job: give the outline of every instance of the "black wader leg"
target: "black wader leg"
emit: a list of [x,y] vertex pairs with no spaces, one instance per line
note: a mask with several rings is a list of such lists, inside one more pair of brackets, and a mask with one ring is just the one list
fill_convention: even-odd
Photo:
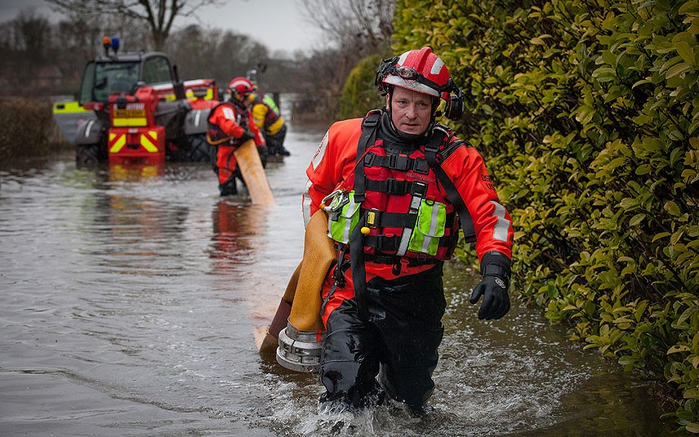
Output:
[[377,278],[369,282],[365,291],[369,310],[369,320],[378,330],[387,350],[382,357],[379,378],[379,382],[389,397],[399,401],[403,401],[416,413],[420,413],[434,390],[432,375],[438,361],[438,348],[442,340],[444,328],[441,320],[446,307],[441,277],[442,273],[441,264],[426,272],[392,281],[387,281]]
[[220,195],[223,196],[237,195],[238,193],[236,182],[236,178],[234,174],[224,183],[219,185]]
[[329,315],[327,326],[327,333],[322,347],[320,379],[327,391],[321,398],[320,403],[328,405],[342,405],[342,407],[361,408],[376,404],[379,400],[377,396],[371,396],[379,390],[375,379],[379,369],[379,364],[376,333],[359,319],[355,299],[350,299],[345,301]]

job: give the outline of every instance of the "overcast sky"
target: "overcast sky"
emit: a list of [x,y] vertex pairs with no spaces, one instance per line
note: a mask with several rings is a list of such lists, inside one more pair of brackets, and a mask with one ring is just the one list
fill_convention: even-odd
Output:
[[[302,7],[299,0],[222,0],[220,6],[207,6],[198,13],[200,24],[222,29],[229,29],[239,33],[248,35],[267,46],[271,52],[282,50],[292,53],[296,50],[305,50],[319,47],[321,43],[320,33],[313,25],[308,23],[301,13]],[[55,22],[59,18],[48,4],[43,0],[0,0],[0,23],[14,19],[21,10],[32,9],[39,15],[44,16]],[[182,28],[188,24],[197,23],[194,19],[184,19],[180,17],[175,22],[176,28]]]

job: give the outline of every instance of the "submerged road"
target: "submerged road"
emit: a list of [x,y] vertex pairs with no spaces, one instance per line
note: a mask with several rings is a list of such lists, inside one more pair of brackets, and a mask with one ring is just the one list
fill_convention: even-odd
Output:
[[71,153],[47,163],[31,162],[0,169],[0,436],[309,436],[332,435],[392,436],[551,436],[574,435],[656,436],[668,434],[674,425],[660,420],[661,409],[652,396],[653,386],[623,374],[619,368],[568,342],[562,329],[548,325],[538,311],[515,306],[501,321],[480,322],[467,296],[475,278],[460,265],[448,266],[445,280],[448,305],[440,363],[435,374],[437,388],[431,401],[433,411],[421,421],[395,406],[379,407],[357,417],[319,413],[316,401],[323,389],[313,376],[288,372],[256,351],[255,340],[269,323],[290,276],[302,255],[303,227],[299,199],[305,183],[305,169],[325,129],[292,126],[286,140],[292,155],[282,163],[270,163],[267,173],[276,199],[274,205],[254,205],[243,195],[223,199],[218,196],[214,175],[205,164],[169,164],[162,172],[152,168],[76,169]]

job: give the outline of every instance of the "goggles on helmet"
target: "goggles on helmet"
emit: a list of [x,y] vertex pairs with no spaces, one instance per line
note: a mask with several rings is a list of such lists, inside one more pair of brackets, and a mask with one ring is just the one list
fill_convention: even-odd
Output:
[[384,64],[380,67],[375,80],[376,85],[382,90],[384,79],[391,75],[399,77],[402,79],[415,81],[428,87],[440,94],[444,92],[448,92],[450,87],[451,83],[446,86],[441,86],[434,82],[428,79],[421,73],[412,67],[402,66],[396,64],[399,58],[397,57],[383,60]]
[[427,79],[423,74],[419,72],[415,69],[411,67],[402,66],[398,66],[394,64],[388,68],[387,75],[395,75],[400,77],[406,80],[413,80],[423,84],[439,92],[443,92],[444,89],[436,83],[432,81]]
[[411,67],[393,65],[391,69],[389,69],[389,74],[395,74],[407,80],[414,80],[423,75],[417,72],[418,71]]

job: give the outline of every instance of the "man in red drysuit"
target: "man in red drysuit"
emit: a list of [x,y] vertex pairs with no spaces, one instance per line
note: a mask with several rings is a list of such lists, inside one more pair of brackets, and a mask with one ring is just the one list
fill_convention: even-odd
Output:
[[[212,109],[208,118],[209,126],[207,133],[207,141],[216,147],[216,159],[213,170],[217,173],[219,184],[219,189],[221,196],[233,195],[237,194],[236,177],[241,178],[234,152],[236,148],[250,139],[254,139],[263,164],[266,160],[266,147],[264,138],[255,124],[251,122],[252,116],[246,105],[237,99],[231,97],[228,101],[222,102]],[[227,90],[229,95],[235,92],[236,78],[229,85]]]
[[405,403],[416,415],[421,413],[434,388],[432,374],[438,362],[438,348],[443,336],[442,317],[446,308],[442,280],[442,263],[451,258],[457,242],[459,225],[468,240],[475,241],[483,279],[473,290],[470,301],[475,304],[484,297],[477,316],[482,319],[498,319],[509,311],[510,303],[508,294],[513,231],[508,211],[501,205],[483,160],[478,152],[460,139],[448,128],[435,122],[440,99],[445,99],[445,116],[454,120],[462,118],[463,96],[452,80],[444,63],[428,46],[384,61],[377,74],[376,84],[386,96],[386,108],[369,112],[365,118],[340,121],[331,126],[307,170],[308,181],[303,200],[305,222],[321,207],[329,214],[328,235],[334,240],[338,255],[337,263],[329,272],[323,285],[321,314],[326,330],[321,356],[320,379],[326,389],[320,403],[358,409],[382,401],[386,396]]

